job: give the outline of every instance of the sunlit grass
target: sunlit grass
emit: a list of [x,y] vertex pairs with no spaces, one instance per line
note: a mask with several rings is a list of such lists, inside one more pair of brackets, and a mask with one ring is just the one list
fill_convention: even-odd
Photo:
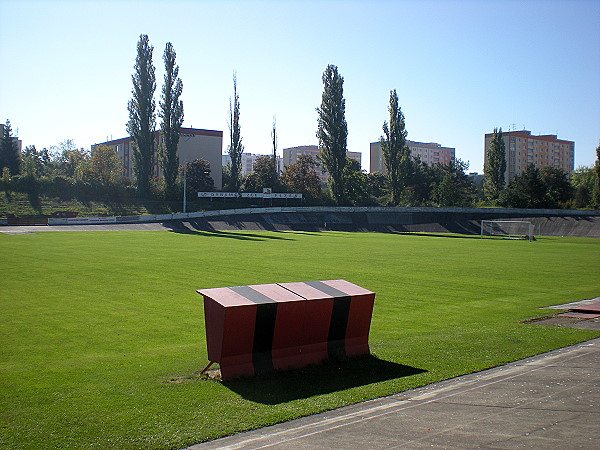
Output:
[[[496,365],[600,335],[591,331],[520,324],[523,320],[545,314],[538,308],[600,295],[600,240],[577,238],[542,238],[535,242],[368,233],[283,233],[277,232],[179,233],[147,232],[79,232],[0,235],[0,446],[11,448],[91,447],[102,448],[173,448],[403,390]],[[223,384],[194,376],[207,362],[201,297],[195,289],[248,284],[332,279],[343,278],[377,292],[370,341],[374,358]]]

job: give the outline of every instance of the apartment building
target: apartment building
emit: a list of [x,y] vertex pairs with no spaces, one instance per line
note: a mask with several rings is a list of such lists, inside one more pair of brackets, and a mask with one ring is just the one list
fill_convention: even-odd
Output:
[[[321,166],[317,157],[321,150],[317,145],[308,145],[306,146],[300,146],[283,149],[283,165],[286,167],[296,162],[299,156],[304,155],[308,155],[314,157],[318,164],[316,170],[316,172],[320,180],[323,185],[327,184],[329,175]],[[351,152],[347,151],[346,153],[347,157],[357,161],[360,165],[362,154],[359,152]]]
[[[408,140],[406,140],[411,156],[415,156],[428,165],[441,164],[449,163],[455,159],[455,148],[443,147],[437,143],[425,143]],[[376,172],[385,173],[386,170],[381,149],[380,142],[374,142],[370,144],[370,173]]]
[[[193,161],[199,158],[205,159],[209,162],[211,170],[211,175],[216,189],[222,189],[222,148],[223,132],[219,131],[190,128],[181,128],[179,141],[177,151],[180,165]],[[132,137],[121,138],[123,139],[112,140],[95,145],[109,145],[113,148],[123,163],[125,177],[133,178],[134,174],[133,169],[133,157],[131,145]],[[156,177],[162,177],[162,172],[158,163],[158,148],[161,137],[159,131],[155,131],[155,151],[153,161],[153,168],[152,175]]]
[[[546,166],[562,169],[571,173],[574,169],[574,142],[572,141],[558,139],[556,135],[532,135],[530,131],[524,130],[519,131],[513,131],[503,132],[502,136],[505,146],[506,171],[505,176],[506,184],[516,176],[522,174],[528,165],[532,164],[539,168]],[[484,154],[485,162],[487,159],[487,154],[493,133],[485,134]]]
[[[271,155],[263,155],[248,153],[242,153],[242,166],[241,175],[246,176],[253,172],[254,162],[258,156],[273,156]],[[231,158],[229,154],[222,154],[222,166],[224,167],[231,163]],[[278,171],[280,174],[283,170],[283,163],[281,157],[277,156],[276,158]]]

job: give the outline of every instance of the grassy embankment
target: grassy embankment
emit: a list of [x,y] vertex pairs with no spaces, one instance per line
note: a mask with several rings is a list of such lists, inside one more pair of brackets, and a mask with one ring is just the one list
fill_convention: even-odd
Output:
[[[0,448],[173,448],[389,394],[493,366],[598,336],[599,332],[523,324],[522,320],[550,313],[538,308],[600,295],[600,239],[541,238],[536,242],[363,233],[178,233],[148,232],[47,232],[30,235],[0,235]],[[201,298],[194,289],[260,283],[330,279],[343,278],[377,292],[370,338],[374,358],[225,383],[195,376],[207,362]]]
[[[170,201],[135,199],[127,199],[119,201],[98,199],[90,200],[64,199],[53,197],[42,196],[34,198],[23,193],[7,193],[0,190],[0,218],[12,215],[19,217],[36,216],[50,216],[53,212],[64,211],[76,212],[78,217],[120,216],[154,214],[167,214],[181,212],[183,205],[182,201]],[[240,201],[233,199],[218,200],[194,199],[188,199],[187,206],[187,212],[220,209],[229,209],[239,207],[244,208],[249,206],[248,201]]]

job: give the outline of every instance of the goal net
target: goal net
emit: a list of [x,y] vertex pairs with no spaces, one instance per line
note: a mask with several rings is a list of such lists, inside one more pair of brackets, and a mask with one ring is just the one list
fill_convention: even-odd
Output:
[[533,232],[534,228],[533,224],[528,221],[506,220],[481,220],[481,237],[498,236],[508,239],[525,239],[530,241],[534,240]]

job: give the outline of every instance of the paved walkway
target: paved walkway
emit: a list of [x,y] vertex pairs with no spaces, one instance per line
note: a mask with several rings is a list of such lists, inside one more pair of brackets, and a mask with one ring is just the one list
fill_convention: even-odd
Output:
[[419,448],[423,447],[444,448],[582,448],[600,449],[600,338],[481,372],[441,382],[388,397],[367,402],[190,447],[196,450],[215,448],[340,449]]

